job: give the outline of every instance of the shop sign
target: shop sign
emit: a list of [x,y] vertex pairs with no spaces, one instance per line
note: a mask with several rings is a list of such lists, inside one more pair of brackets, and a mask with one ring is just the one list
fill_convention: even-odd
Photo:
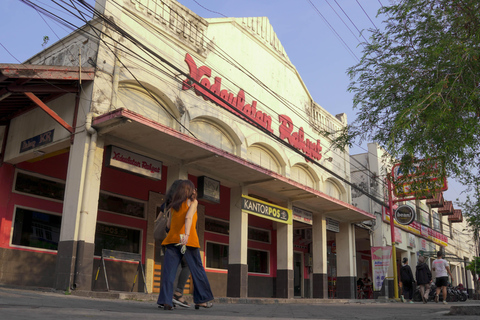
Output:
[[425,239],[421,239],[421,250],[426,251],[427,249],[427,241]]
[[288,224],[292,224],[292,213],[289,209],[278,206],[250,197],[243,195],[242,198],[242,204],[241,209],[251,214],[255,215],[272,220]]
[[138,175],[145,176],[149,178],[157,180],[161,180],[162,176],[162,162],[157,160],[146,157],[120,148],[111,145],[107,147],[106,160],[106,165],[112,167],[127,171]]
[[412,248],[416,248],[416,237],[412,234],[408,234],[409,242],[408,246]]
[[20,150],[19,152],[21,153],[38,147],[52,142],[53,140],[54,133],[54,129],[51,130],[46,132],[30,138],[25,140],[21,142]]
[[301,209],[297,207],[293,207],[292,214],[293,212],[293,220],[299,221],[307,224],[311,225],[313,224],[312,217],[313,216],[312,212]]
[[[395,226],[399,228],[415,235],[423,237],[431,241],[436,244],[444,247],[448,246],[448,240],[447,236],[443,235],[443,234],[423,225],[416,221],[414,221],[408,225],[401,225],[394,219]],[[390,215],[385,211],[384,219],[383,221],[390,224]]]
[[402,243],[402,234],[400,229],[395,227],[394,230],[394,234],[395,242],[398,243]]
[[220,182],[205,176],[199,176],[197,182],[197,198],[206,201],[214,203],[220,203]]
[[326,230],[338,233],[340,231],[339,228],[339,222],[335,220],[330,218],[326,218]]
[[[257,109],[257,101],[253,100],[248,104],[245,99],[245,92],[241,88],[236,95],[223,88],[221,84],[222,78],[216,76],[213,83],[208,79],[211,77],[211,69],[206,66],[197,67],[196,63],[190,55],[186,52],[185,61],[189,68],[189,75],[197,82],[201,84],[201,86],[196,83],[192,83],[191,79],[185,79],[183,83],[182,90],[187,90],[193,87],[196,95],[202,96],[204,100],[209,100],[221,107],[225,108],[240,117],[246,119],[259,125],[273,134],[272,123],[272,117],[266,113]],[[305,138],[303,127],[300,127],[299,130],[294,132],[294,125],[292,119],[285,115],[279,115],[279,137],[283,140],[287,139],[288,143],[295,148],[301,151],[306,155],[316,160],[320,160],[322,156],[321,154],[322,148],[320,144],[320,140],[312,141]]]
[[447,181],[443,171],[445,171],[443,162],[437,159],[421,159],[423,160],[418,160],[413,163],[409,172],[404,171],[401,163],[395,164],[392,169],[392,181],[394,185],[393,191],[395,196],[399,198],[404,199],[409,196],[414,196],[421,195],[425,193],[432,193],[440,191],[444,191],[448,189]]
[[411,207],[408,205],[401,205],[395,210],[395,214],[394,216],[396,221],[400,224],[404,225],[408,225],[414,221],[415,219],[415,210]]

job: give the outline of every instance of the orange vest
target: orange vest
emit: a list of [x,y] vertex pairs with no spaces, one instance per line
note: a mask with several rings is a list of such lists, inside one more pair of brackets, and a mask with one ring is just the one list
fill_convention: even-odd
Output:
[[[178,211],[171,209],[172,216],[171,219],[170,229],[166,237],[161,245],[176,244],[180,243],[180,234],[185,234],[185,220],[186,214],[189,208],[186,199],[181,205]],[[187,244],[187,246],[192,247],[200,248],[196,227],[197,221],[197,212],[195,212],[192,219],[192,223]]]

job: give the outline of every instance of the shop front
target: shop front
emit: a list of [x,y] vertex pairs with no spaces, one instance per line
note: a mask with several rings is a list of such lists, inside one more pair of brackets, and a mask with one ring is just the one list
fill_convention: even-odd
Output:
[[[1,263],[10,271],[1,274],[2,283],[41,285],[62,289],[105,290],[131,290],[157,292],[160,284],[162,258],[159,244],[153,238],[154,221],[166,191],[175,179],[190,179],[200,192],[198,230],[203,261],[215,296],[242,297],[278,297],[346,298],[355,296],[355,223],[375,217],[350,204],[348,153],[336,153],[324,162],[322,151],[331,147],[327,138],[321,141],[315,128],[321,125],[334,130],[347,124],[345,119],[329,114],[313,101],[278,41],[264,41],[275,34],[267,18],[204,20],[174,1],[156,1],[158,7],[142,8],[142,1],[105,1],[104,11],[120,15],[116,20],[126,33],[147,39],[159,37],[152,49],[170,62],[167,72],[177,74],[173,78],[132,55],[120,56],[112,53],[112,43],[85,41],[90,35],[78,32],[67,37],[73,47],[91,53],[95,61],[101,61],[90,78],[82,78],[81,90],[62,97],[55,96],[55,87],[45,103],[55,114],[45,112],[45,108],[30,109],[28,102],[7,115],[3,133],[1,177],[3,199],[10,199],[1,205],[2,229],[1,249],[5,257],[20,254],[12,260],[2,259]],[[59,44],[51,47],[20,67],[36,70],[35,64],[63,55],[65,48]],[[232,68],[218,51],[206,48],[210,38],[215,40],[215,47],[229,48],[242,68]],[[33,281],[28,281],[14,268],[32,261],[41,268],[30,268]],[[104,249],[139,255],[141,262],[104,255]],[[262,87],[244,73],[271,74]],[[0,83],[5,88],[19,78],[3,73]],[[179,37],[178,29],[195,30],[195,39]],[[95,22],[118,38],[108,20]],[[13,95],[0,100],[2,111],[15,100]],[[285,105],[271,90],[288,96],[292,104]],[[138,274],[138,262],[143,266],[146,276],[133,283]],[[265,25],[264,29],[252,35],[253,21]],[[131,42],[129,48],[145,58],[146,53]],[[250,51],[235,50],[241,43],[248,43]],[[118,6],[124,7],[131,15],[118,13]],[[152,19],[138,26],[138,17]],[[154,16],[169,22],[169,26],[156,21]],[[150,34],[152,25],[163,31]],[[277,79],[292,79],[286,83]],[[105,78],[105,71],[113,76]]]

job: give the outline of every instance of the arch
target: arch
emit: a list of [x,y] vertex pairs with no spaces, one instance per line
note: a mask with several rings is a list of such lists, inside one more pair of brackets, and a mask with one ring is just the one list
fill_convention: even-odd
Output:
[[318,190],[319,182],[319,177],[307,164],[303,163],[296,163],[291,167],[290,172],[290,178],[302,184],[314,189]]
[[228,130],[229,127],[227,125],[220,121],[211,117],[202,116],[204,117],[198,117],[190,121],[189,130],[193,132],[197,138],[207,143],[217,147],[223,150],[233,154],[238,154],[237,147],[241,142],[234,132],[232,135],[232,130]]
[[288,162],[287,160],[288,158],[285,152],[285,148],[276,143],[270,138],[265,135],[256,133],[250,135],[245,138],[247,149],[254,145],[260,145],[265,148],[274,155],[279,164],[283,169],[284,172],[286,166]]
[[344,200],[346,192],[345,188],[336,180],[332,178],[328,177],[330,178],[327,178],[324,184],[324,192],[328,195],[339,200]]
[[[147,83],[141,83],[145,88],[150,91],[150,94],[141,86],[137,82],[127,81],[123,81],[119,83],[116,105],[115,108],[124,108],[137,113],[159,123],[166,125],[173,128],[178,129],[178,123],[172,118],[180,119],[181,115],[178,109],[172,101],[163,93]],[[151,95],[152,95],[156,98],[154,99]]]
[[247,160],[252,162],[276,173],[283,174],[284,165],[282,166],[274,152],[265,145],[260,143],[257,143],[252,145],[247,148]]

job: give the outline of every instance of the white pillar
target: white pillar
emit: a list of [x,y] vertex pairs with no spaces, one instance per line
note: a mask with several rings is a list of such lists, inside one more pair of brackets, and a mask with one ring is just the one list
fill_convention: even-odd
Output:
[[277,275],[276,298],[293,298],[294,294],[293,281],[294,281],[293,260],[293,225],[278,222],[276,223],[277,229]]
[[313,248],[312,257],[313,255],[313,298],[327,298],[328,296],[327,262],[327,234],[325,217],[320,214],[313,214],[312,236]]
[[244,186],[239,186],[230,189],[230,225],[229,248],[229,263],[228,270],[227,293],[227,297],[238,297],[245,298],[248,294],[248,268],[247,261],[248,239],[248,214],[241,209],[242,194],[247,194],[247,190]]
[[336,234],[336,247],[337,253],[336,258],[337,272],[336,293],[338,298],[350,299],[354,299],[356,295],[356,276],[355,267],[356,263],[355,232],[355,228],[353,224],[349,223],[340,223],[339,228],[339,233]]

